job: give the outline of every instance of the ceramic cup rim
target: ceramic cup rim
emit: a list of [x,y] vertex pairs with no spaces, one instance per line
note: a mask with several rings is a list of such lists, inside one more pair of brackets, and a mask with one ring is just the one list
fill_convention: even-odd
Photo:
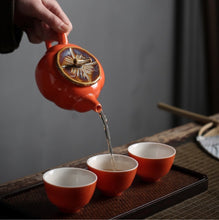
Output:
[[108,153],[109,154],[100,154],[90,157],[87,161],[87,165],[91,167],[96,170],[108,173],[120,173],[129,172],[134,170],[138,168],[138,161],[135,159],[127,155],[119,154],[112,154],[113,156],[126,158],[134,162],[135,162],[135,166],[133,168],[121,170],[107,170],[98,168],[90,165],[90,161],[95,159],[96,158],[101,156],[102,157],[108,157],[112,156]]
[[[130,153],[130,154],[143,159],[152,160],[156,160],[167,159],[172,157],[176,155],[176,149],[173,147],[167,144],[156,142],[140,142],[132,144],[128,147],[128,153]],[[167,156],[160,157],[156,158],[153,158],[145,156],[141,156],[134,153],[132,151],[136,146],[141,145],[150,145],[148,144],[152,145],[156,145],[163,146],[163,147],[171,149],[173,152],[173,153]]]
[[[62,188],[64,189],[66,188],[71,189],[75,189],[89,186],[95,183],[96,181],[97,183],[97,178],[98,178],[96,174],[93,172],[89,170],[81,168],[73,167],[62,167],[58,168],[55,168],[47,171],[43,174],[43,178],[42,176],[44,182],[58,188]],[[94,180],[89,182],[85,184],[83,184],[76,186],[61,185],[52,183],[47,180],[46,181],[46,176],[53,171],[57,171],[58,170],[76,170],[89,173],[90,174],[94,177]]]

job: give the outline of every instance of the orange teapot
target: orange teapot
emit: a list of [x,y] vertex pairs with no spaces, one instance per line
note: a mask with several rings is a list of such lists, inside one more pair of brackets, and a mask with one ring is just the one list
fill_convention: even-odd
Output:
[[76,45],[68,43],[67,34],[63,34],[59,36],[59,41],[57,45],[52,46],[52,42],[46,42],[47,51],[37,65],[35,74],[38,87],[43,96],[47,99],[53,102],[58,106],[64,109],[71,110],[75,110],[79,112],[84,112],[92,110],[99,112],[103,109],[97,99],[104,84],[105,78],[103,68],[97,58],[86,50]]

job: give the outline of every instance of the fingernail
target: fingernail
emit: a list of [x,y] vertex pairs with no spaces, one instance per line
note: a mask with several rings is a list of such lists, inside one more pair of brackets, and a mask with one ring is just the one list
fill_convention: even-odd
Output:
[[59,30],[62,32],[66,32],[68,29],[68,25],[67,25],[64,23],[63,23],[59,26]]

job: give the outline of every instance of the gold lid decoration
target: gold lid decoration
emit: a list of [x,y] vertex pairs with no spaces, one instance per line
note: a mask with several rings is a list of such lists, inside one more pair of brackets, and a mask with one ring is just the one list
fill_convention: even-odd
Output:
[[99,66],[94,56],[84,49],[80,48],[72,47],[65,47],[60,50],[57,54],[57,64],[59,69],[62,74],[70,80],[78,85],[83,86],[89,86],[97,82],[100,78],[100,73]]

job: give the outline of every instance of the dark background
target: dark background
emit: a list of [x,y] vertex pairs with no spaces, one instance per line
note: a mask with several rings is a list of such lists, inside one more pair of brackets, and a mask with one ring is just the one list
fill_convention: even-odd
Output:
[[[100,61],[105,71],[106,81],[99,98],[109,122],[113,146],[118,146],[143,137],[152,135],[161,131],[187,122],[187,120],[174,116],[157,108],[157,103],[161,101],[192,111],[207,115],[219,112],[217,99],[218,89],[218,62],[217,24],[216,1],[184,0],[186,1],[162,0],[59,0],[60,4],[69,17],[74,27],[69,36],[69,42],[79,45],[94,54]],[[1,152],[0,157],[0,183],[1,183],[59,165],[88,155],[107,150],[107,146],[102,123],[97,113],[93,112],[81,113],[61,109],[43,98],[39,92],[35,82],[35,67],[46,50],[44,43],[37,45],[30,44],[24,34],[20,47],[13,54],[1,55],[0,62],[1,67],[0,82],[0,100],[1,104],[0,125]]]

